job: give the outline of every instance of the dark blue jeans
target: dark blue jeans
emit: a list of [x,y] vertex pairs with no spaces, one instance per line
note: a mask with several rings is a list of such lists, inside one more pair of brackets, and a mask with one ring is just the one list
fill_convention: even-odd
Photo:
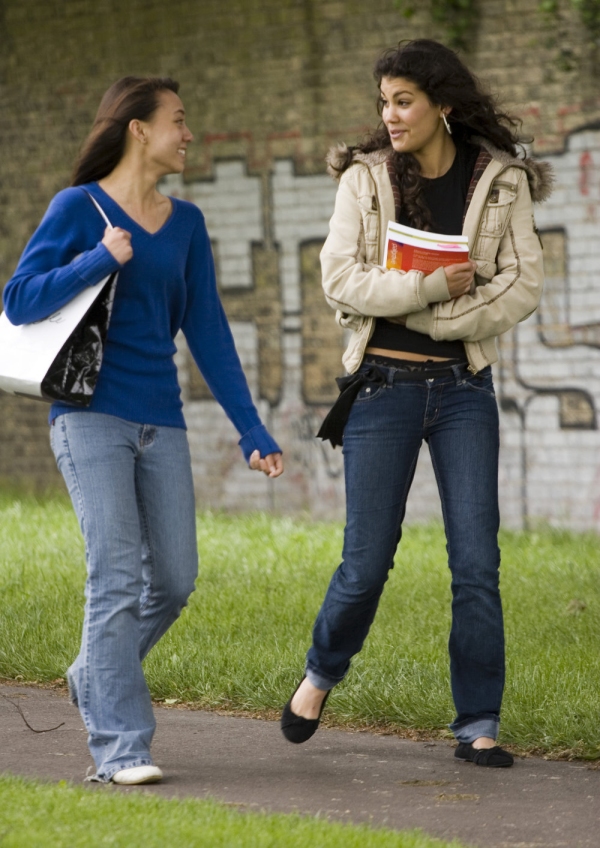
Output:
[[313,643],[307,655],[307,676],[315,686],[328,690],[342,680],[348,670],[351,657],[360,651],[370,627],[400,539],[406,503],[423,439],[427,440],[441,498],[452,581],[452,623],[449,645],[452,690],[457,716],[451,727],[458,741],[470,742],[480,736],[497,737],[504,678],[504,632],[499,586],[500,551],[496,540],[499,526],[498,493],[499,421],[490,367],[474,376],[462,365],[453,367],[453,375],[407,381],[406,372],[396,368],[381,368],[388,381],[383,385],[365,384],[355,401],[344,431],[344,448],[347,512],[342,563],[334,574],[314,626]]

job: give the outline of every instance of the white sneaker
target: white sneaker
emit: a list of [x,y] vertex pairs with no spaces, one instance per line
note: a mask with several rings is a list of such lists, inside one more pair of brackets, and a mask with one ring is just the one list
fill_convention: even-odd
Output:
[[159,767],[152,765],[143,765],[145,766],[134,767],[120,770],[113,775],[111,779],[113,783],[121,785],[134,785],[152,783],[160,781],[163,777],[163,773]]

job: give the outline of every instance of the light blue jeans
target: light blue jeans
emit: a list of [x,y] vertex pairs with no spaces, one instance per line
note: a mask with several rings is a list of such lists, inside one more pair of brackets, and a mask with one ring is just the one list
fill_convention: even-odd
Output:
[[51,427],[51,445],[60,470],[66,482],[85,541],[87,572],[85,613],[80,653],[67,673],[72,700],[78,706],[88,733],[88,744],[96,765],[96,778],[107,782],[120,769],[152,764],[150,747],[155,727],[149,692],[140,663],[180,614],[194,588],[197,568],[194,495],[187,435],[183,429],[136,424],[111,415],[84,411],[76,411],[58,416]]

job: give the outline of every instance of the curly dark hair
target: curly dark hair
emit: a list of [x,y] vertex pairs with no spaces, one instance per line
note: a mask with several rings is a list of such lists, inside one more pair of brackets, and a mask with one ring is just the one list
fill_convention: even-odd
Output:
[[157,109],[159,92],[168,90],[178,94],[179,83],[171,78],[126,76],[116,81],[105,93],[102,99],[91,130],[83,145],[74,167],[71,185],[76,186],[99,180],[108,175],[116,166],[123,156],[128,128],[130,121],[135,119],[147,121]]
[[[498,108],[494,97],[483,90],[480,83],[454,51],[439,42],[428,39],[418,39],[399,43],[398,47],[386,50],[377,61],[374,68],[374,77],[379,87],[383,78],[404,78],[414,83],[425,93],[433,105],[452,107],[448,119],[451,126],[454,140],[458,145],[465,143],[473,136],[479,136],[490,141],[495,147],[517,156],[524,140],[519,137],[520,120]],[[414,154],[393,151],[391,155],[398,181],[403,207],[412,225],[421,229],[431,229],[431,215],[423,199],[420,166]],[[340,166],[340,173],[351,163],[354,151],[369,152],[391,147],[388,129],[382,123],[361,142],[348,149],[346,161]],[[381,99],[378,98],[378,110],[381,115]]]

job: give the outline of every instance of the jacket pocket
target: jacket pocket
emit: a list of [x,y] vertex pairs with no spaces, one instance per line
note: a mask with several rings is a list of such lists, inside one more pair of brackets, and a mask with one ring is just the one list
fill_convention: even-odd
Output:
[[362,219],[365,241],[368,246],[377,245],[378,241],[379,215],[377,207],[377,203],[373,204],[374,196],[370,194],[368,195],[362,195],[358,198],[358,202]]
[[492,185],[482,216],[480,230],[482,235],[497,238],[501,237],[505,232],[517,194],[517,185],[507,181],[497,180]]
[[386,387],[383,385],[366,385],[361,388],[355,400],[355,404],[364,404],[374,400],[380,396],[384,392]]
[[476,392],[480,392],[488,395],[495,396],[491,367],[488,366],[477,373],[466,378],[464,385],[468,389]]

